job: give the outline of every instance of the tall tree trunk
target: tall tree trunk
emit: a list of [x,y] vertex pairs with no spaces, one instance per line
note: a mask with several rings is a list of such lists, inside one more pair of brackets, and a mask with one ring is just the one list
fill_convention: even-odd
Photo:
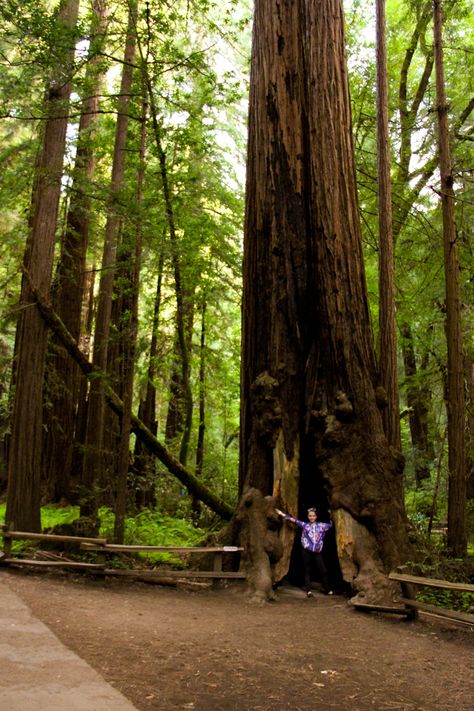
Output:
[[409,409],[409,424],[414,455],[415,477],[417,488],[421,485],[423,481],[430,477],[429,461],[434,459],[433,445],[429,438],[428,425],[428,406],[429,394],[425,389],[420,387],[417,381],[417,365],[412,332],[409,324],[403,323],[401,327],[403,357],[405,373],[407,380],[406,389],[407,405]]
[[[379,236],[379,360],[380,382],[387,395],[387,406],[382,413],[385,433],[389,442],[397,451],[401,451],[401,444],[397,358],[396,320],[395,313],[395,289],[392,216],[392,197],[390,172],[391,166],[390,144],[388,126],[388,88],[387,65],[386,30],[385,0],[376,0],[377,90],[377,148],[378,170],[378,214]],[[400,478],[401,486],[404,481]]]
[[[281,3],[276,0],[257,0],[255,7],[251,79],[244,256],[243,343],[241,378],[241,489],[245,508],[253,505],[247,493],[253,489],[278,496],[282,507],[300,516],[308,505],[317,505],[322,518],[330,507],[336,524],[338,555],[344,578],[368,598],[381,599],[390,595],[390,586],[384,572],[401,560],[407,547],[404,510],[400,494],[400,467],[385,438],[377,397],[376,370],[363,265],[346,63],[342,2],[334,0]],[[286,533],[283,556],[273,572],[277,579],[288,570],[291,541]]]
[[[171,188],[168,173],[165,151],[163,147],[159,117],[153,87],[146,62],[144,62],[146,83],[148,92],[154,137],[159,159],[161,181],[170,241],[175,284],[176,306],[176,336],[175,351],[177,358],[177,365],[173,367],[170,390],[171,389],[169,422],[167,426],[167,441],[171,440],[176,433],[182,432],[179,456],[179,460],[184,466],[187,460],[192,423],[193,402],[190,378],[191,372],[190,351],[191,343],[194,301],[194,294],[187,290],[183,282],[180,259],[178,239],[174,214]],[[143,61],[143,51],[140,45],[141,56]]]
[[[196,466],[195,471],[198,478],[202,477],[204,461],[204,451],[206,424],[205,412],[206,374],[206,315],[207,307],[206,296],[204,293],[202,297],[201,314],[201,326],[199,373],[199,415],[198,436],[196,450]],[[196,525],[198,524],[200,512],[200,505],[195,496],[192,503],[193,519]]]
[[468,396],[467,419],[467,448],[468,456],[466,480],[467,478],[467,498],[472,501],[474,498],[474,364],[470,358],[466,357],[465,369],[467,374],[467,390]]
[[190,380],[191,372],[191,352],[194,315],[194,294],[190,294],[188,290],[183,288],[182,283],[180,260],[174,258],[175,268],[175,290],[177,303],[176,310],[176,331],[173,362],[170,380],[170,392],[166,425],[166,439],[167,445],[171,446],[175,443],[179,443],[179,460],[185,466],[188,458],[192,424],[193,403]]
[[[157,369],[158,345],[158,335],[161,301],[162,281],[164,261],[164,253],[163,248],[160,253],[158,268],[158,274],[153,316],[152,331],[148,362],[147,380],[146,384],[145,397],[140,400],[138,416],[155,437],[157,433],[156,406],[156,391],[155,378]],[[155,484],[155,460],[140,439],[136,439],[134,455],[135,491],[136,505],[140,508],[156,505]]]
[[[124,411],[120,418],[120,433],[117,476],[115,511],[114,540],[122,544],[124,539],[127,498],[127,487],[130,465],[130,442],[136,343],[138,331],[138,301],[142,247],[142,226],[140,217],[125,232],[122,259],[125,269],[121,283],[121,317],[120,324],[121,364],[121,386]],[[137,191],[137,214],[141,214],[145,173],[146,132],[148,108],[145,91],[142,102]]]
[[[7,472],[8,450],[8,443],[9,437],[8,432],[9,426],[8,407],[0,409],[0,497],[5,495],[7,487]],[[0,336],[0,400],[8,399],[8,384],[7,369],[10,370],[10,360],[9,349],[6,342]]]
[[[79,342],[81,323],[85,273],[85,266],[91,209],[91,188],[95,167],[95,159],[92,141],[99,103],[99,95],[103,80],[102,60],[98,52],[103,43],[107,16],[107,9],[104,0],[93,0],[93,16],[85,88],[87,95],[83,102],[78,132],[78,144],[70,193],[71,197],[64,235],[61,241],[61,255],[57,272],[53,303],[58,314],[74,338]],[[50,404],[46,412],[48,423],[45,433],[43,459],[43,478],[47,480],[50,493],[53,500],[70,497],[70,481],[76,414],[81,378],[78,366],[64,351],[53,337],[50,344],[50,361],[47,373],[47,380],[52,383],[49,396]]]
[[[23,276],[20,299],[21,309],[17,325],[15,347],[15,390],[9,458],[6,521],[20,529],[35,531],[40,530],[40,483],[42,440],[42,412],[44,371],[47,346],[47,328],[35,304],[29,280]],[[32,198],[30,232],[23,263],[32,284],[47,296],[50,292],[56,228],[59,204],[71,82],[71,71],[74,54],[75,40],[74,30],[78,14],[78,0],[66,0],[60,7],[56,21],[63,44],[54,48],[55,61],[44,104],[45,118],[40,149],[35,169],[35,179]]]
[[[87,405],[89,386],[88,380],[81,371],[78,393],[77,406],[70,478],[72,499],[75,504],[79,503],[84,457],[84,448],[86,437],[88,409]],[[96,266],[92,265],[86,273],[83,301],[83,310],[80,330],[81,334],[78,345],[81,351],[88,360],[90,356],[94,315],[94,298],[95,288]]]
[[122,218],[123,209],[120,203],[120,193],[124,183],[124,177],[129,109],[136,41],[136,2],[132,2],[130,6],[125,50],[116,127],[111,184],[111,195],[106,224],[98,302],[94,338],[93,362],[103,374],[91,384],[89,395],[87,429],[82,482],[83,490],[83,502],[81,506],[81,515],[94,516],[96,512],[94,485],[102,480],[102,466],[105,404],[103,386],[103,378],[107,371],[107,362],[117,244]]
[[447,389],[448,447],[449,481],[448,504],[448,546],[454,556],[465,555],[467,542],[466,486],[465,411],[462,334],[459,283],[459,263],[455,219],[455,203],[448,121],[448,109],[445,92],[444,61],[442,41],[443,25],[441,0],[433,0],[436,83],[438,126],[438,141],[441,182],[441,201],[443,221],[444,253],[446,296],[446,331],[448,358]]

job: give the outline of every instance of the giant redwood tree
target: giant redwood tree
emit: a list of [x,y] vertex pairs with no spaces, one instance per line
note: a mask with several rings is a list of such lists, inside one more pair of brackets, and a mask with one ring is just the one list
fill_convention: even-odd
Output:
[[40,477],[42,442],[43,383],[47,345],[47,327],[36,305],[32,290],[36,288],[47,297],[50,291],[61,184],[74,53],[79,2],[75,0],[64,0],[60,4],[52,25],[53,34],[51,40],[52,68],[44,99],[44,121],[41,127],[40,145],[36,162],[30,214],[30,230],[24,256],[19,315],[15,339],[14,400],[9,458],[6,521],[20,530],[38,531],[40,527]]
[[[292,541],[287,526],[280,533],[280,546],[275,544],[275,518],[270,514],[273,502],[301,517],[308,505],[317,505],[322,516],[330,511],[335,522],[337,550],[343,578],[358,592],[373,600],[386,598],[390,592],[386,572],[403,558],[407,545],[404,510],[400,492],[401,465],[384,435],[381,412],[387,398],[378,384],[364,273],[355,177],[349,94],[345,57],[344,19],[341,0],[256,0],[252,54],[244,257],[241,443],[241,518],[249,546],[251,576],[257,595],[271,595],[270,577],[279,579],[289,570]],[[269,533],[264,535],[251,516],[252,507],[266,512]]]

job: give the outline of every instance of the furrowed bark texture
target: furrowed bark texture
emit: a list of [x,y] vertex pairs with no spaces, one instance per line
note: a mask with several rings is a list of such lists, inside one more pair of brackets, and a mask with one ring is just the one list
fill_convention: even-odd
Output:
[[[92,141],[98,114],[100,92],[104,78],[101,66],[102,58],[99,52],[104,40],[108,8],[102,0],[95,0],[92,4],[93,18],[90,31],[93,39],[89,48],[86,82],[87,87],[78,128],[78,143],[72,181],[70,202],[64,234],[61,240],[61,254],[53,287],[55,307],[61,319],[78,342],[80,337],[85,279],[85,267],[91,217],[92,200],[90,190],[94,175],[96,162]],[[49,390],[50,407],[45,409],[42,474],[49,498],[54,501],[70,497],[70,479],[72,465],[76,414],[81,384],[80,372],[76,364],[53,338],[50,343],[48,366],[46,370],[46,386]]]
[[[274,0],[256,0],[255,11],[251,83],[244,262],[241,452],[241,493],[254,486],[265,495],[276,494],[291,513],[300,515],[309,504],[334,510],[339,558],[344,578],[371,597],[386,596],[389,587],[382,572],[399,562],[406,543],[405,520],[399,493],[399,465],[388,447],[377,402],[376,370],[363,267],[360,227],[357,202],[348,87],[345,61],[342,4],[337,0],[282,2]],[[291,541],[287,539],[277,575],[282,576]]]
[[[35,304],[30,283],[23,277],[20,300],[21,308],[16,329],[14,386],[15,390],[9,458],[6,522],[21,530],[40,531],[40,476],[42,443],[43,385],[47,344],[47,329]],[[74,40],[72,33],[78,14],[78,0],[69,0],[62,3],[55,21],[63,29],[64,43],[55,48],[56,56],[44,103],[45,120],[35,172],[31,209],[30,232],[23,261],[24,267],[30,272],[32,284],[46,294],[50,292],[56,228],[60,196],[62,170],[65,146],[69,98],[71,89],[70,76],[73,58]]]

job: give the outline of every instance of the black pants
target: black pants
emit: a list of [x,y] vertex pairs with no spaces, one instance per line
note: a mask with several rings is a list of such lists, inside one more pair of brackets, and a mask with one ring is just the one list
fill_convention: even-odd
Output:
[[315,567],[322,584],[323,588],[326,593],[330,590],[330,584],[324,560],[321,553],[316,552],[312,552],[306,549],[302,548],[302,556],[304,571],[304,581],[305,579],[304,587],[307,592],[311,589],[311,575],[313,567]]

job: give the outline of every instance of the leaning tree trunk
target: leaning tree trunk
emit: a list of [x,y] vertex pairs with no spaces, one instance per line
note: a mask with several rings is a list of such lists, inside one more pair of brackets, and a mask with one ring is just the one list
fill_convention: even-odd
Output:
[[40,528],[40,469],[41,465],[43,385],[47,342],[47,328],[33,300],[31,283],[47,296],[50,291],[57,220],[71,86],[70,77],[75,45],[74,29],[78,14],[78,0],[67,0],[61,5],[56,22],[58,33],[64,39],[55,49],[55,63],[44,104],[45,118],[40,149],[35,169],[35,181],[32,198],[30,232],[23,263],[24,271],[20,296],[21,309],[16,329],[14,385],[15,389],[9,457],[6,522],[20,529],[37,532]]
[[[187,471],[173,455],[152,433],[139,418],[132,414],[131,421],[133,432],[140,439],[150,452],[160,460],[172,475],[176,477],[188,490],[191,495],[196,497],[224,520],[230,520],[234,512],[233,507],[217,496],[201,482],[191,472]],[[46,323],[60,340],[68,352],[78,364],[85,376],[90,380],[97,378],[100,372],[97,366],[90,362],[80,349],[52,308],[43,298],[39,290],[30,285],[40,311]],[[118,416],[122,416],[124,409],[124,403],[105,380],[104,387],[107,404]]]
[[[385,399],[376,382],[375,361],[364,274],[356,188],[344,36],[342,3],[338,0],[279,2],[275,0],[257,0],[255,5],[250,104],[244,262],[243,329],[241,384],[241,494],[247,513],[253,506],[246,498],[251,488],[279,497],[280,506],[300,516],[308,505],[317,505],[323,514],[330,507],[336,526],[338,556],[344,579],[372,599],[388,598],[390,587],[385,573],[402,559],[407,544],[404,511],[400,493],[401,464],[393,456],[384,433],[379,406]],[[288,571],[292,541],[287,526],[283,529],[283,555],[272,571],[277,580]],[[260,565],[255,554],[251,566]]]

